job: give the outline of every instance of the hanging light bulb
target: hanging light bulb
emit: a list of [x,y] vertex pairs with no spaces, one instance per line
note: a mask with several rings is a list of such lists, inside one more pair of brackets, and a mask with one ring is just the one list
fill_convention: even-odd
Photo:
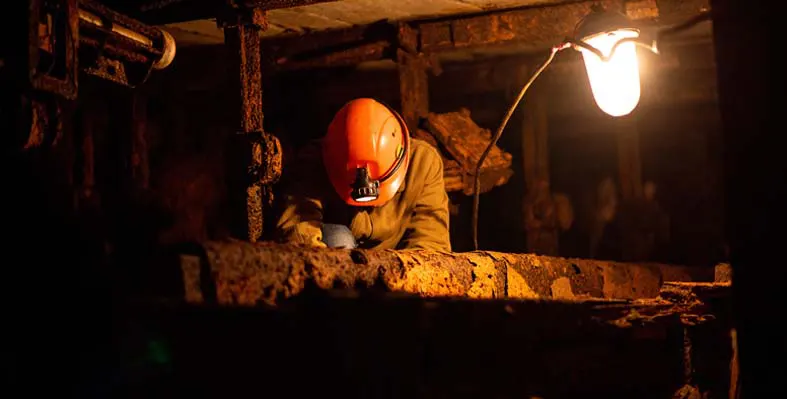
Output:
[[[578,36],[582,41],[600,51],[604,58],[585,48],[577,48],[582,54],[591,88],[595,101],[601,110],[614,117],[625,116],[632,112],[638,104],[640,99],[640,76],[636,45],[633,41],[625,41],[616,46],[623,39],[635,39],[639,37],[639,31],[632,28],[626,17],[621,14],[596,10],[586,17],[578,31]],[[614,47],[614,54],[609,57]]]

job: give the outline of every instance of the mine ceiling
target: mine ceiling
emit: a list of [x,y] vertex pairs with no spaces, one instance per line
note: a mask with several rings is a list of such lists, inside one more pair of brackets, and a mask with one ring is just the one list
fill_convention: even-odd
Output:
[[[275,0],[271,1],[257,0],[252,2],[268,9],[269,28],[262,33],[265,38],[341,29],[383,21],[396,21],[415,20],[473,14],[511,8],[577,2],[564,0],[338,0]],[[148,23],[164,25],[175,37],[179,45],[219,44],[223,42],[223,36],[213,17],[222,0],[151,0],[134,2],[117,0],[104,0],[103,3]],[[305,4],[292,8],[292,4]]]

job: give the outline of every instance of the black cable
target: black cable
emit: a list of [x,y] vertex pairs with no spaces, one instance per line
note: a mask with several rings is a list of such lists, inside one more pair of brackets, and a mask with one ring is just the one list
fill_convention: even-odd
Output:
[[493,147],[495,146],[502,134],[510,118],[527,91],[540,74],[544,71],[553,60],[556,54],[563,49],[568,48],[564,45],[552,48],[548,57],[536,70],[525,85],[523,87],[505,115],[493,138],[480,157],[476,167],[474,179],[474,196],[472,222],[474,249],[478,251],[478,239],[477,235],[478,229],[478,213],[480,190],[480,173],[483,163]]

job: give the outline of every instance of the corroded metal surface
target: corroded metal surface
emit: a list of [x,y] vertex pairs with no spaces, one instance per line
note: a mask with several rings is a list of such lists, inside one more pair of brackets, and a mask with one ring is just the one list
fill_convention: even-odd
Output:
[[253,305],[259,303],[275,304],[277,300],[296,296],[312,285],[326,291],[334,288],[379,289],[386,291],[415,293],[424,296],[464,296],[474,298],[545,298],[568,299],[592,298],[627,299],[657,297],[665,280],[713,282],[713,269],[651,264],[628,264],[592,260],[559,258],[522,254],[508,254],[493,252],[445,253],[430,251],[388,251],[320,249],[264,242],[255,244],[238,241],[204,243],[204,254],[183,254],[181,268],[186,284],[186,298],[206,297],[197,287],[215,287],[215,300],[223,304]]
[[[427,119],[427,125],[430,132],[448,153],[450,159],[455,160],[462,171],[462,191],[467,195],[472,194],[476,164],[491,139],[491,134],[488,129],[482,129],[472,120],[469,110],[463,108],[458,111],[440,114],[429,113]],[[511,154],[506,152],[495,146],[485,160],[481,173],[481,193],[506,183],[513,173],[511,166]]]
[[238,197],[242,191],[245,198],[245,206],[238,207],[245,210],[246,229],[245,238],[252,242],[257,241],[263,234],[264,208],[272,203],[273,197],[270,185],[276,183],[281,175],[282,163],[282,152],[279,139],[263,131],[262,83],[260,45],[260,32],[264,25],[264,13],[260,10],[256,9],[237,13],[234,19],[226,17],[219,22],[225,27],[225,41],[233,55],[230,74],[235,77],[233,81],[238,93],[237,101],[239,134],[242,136],[233,145],[232,167],[233,197]]

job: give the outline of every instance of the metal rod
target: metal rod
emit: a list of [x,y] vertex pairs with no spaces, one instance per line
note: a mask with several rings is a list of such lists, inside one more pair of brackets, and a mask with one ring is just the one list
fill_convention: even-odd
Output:
[[[145,36],[116,24],[111,24],[111,31],[127,38],[145,45],[149,47],[153,47],[153,41]],[[84,21],[105,29],[108,28],[101,17],[79,8],[79,18]]]

